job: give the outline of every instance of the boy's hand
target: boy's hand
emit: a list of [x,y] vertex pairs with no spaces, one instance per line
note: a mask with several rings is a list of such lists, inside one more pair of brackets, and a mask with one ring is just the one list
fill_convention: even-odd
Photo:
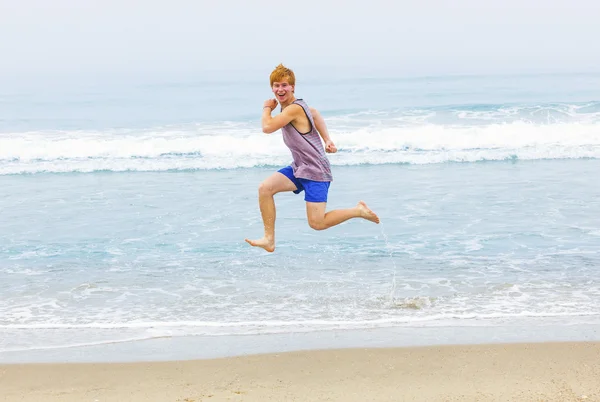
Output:
[[276,99],[270,99],[265,101],[263,107],[270,107],[272,111],[273,110],[276,108],[278,103]]
[[332,141],[326,141],[325,144],[326,145],[325,150],[328,153],[333,153],[337,152],[337,148],[336,147]]

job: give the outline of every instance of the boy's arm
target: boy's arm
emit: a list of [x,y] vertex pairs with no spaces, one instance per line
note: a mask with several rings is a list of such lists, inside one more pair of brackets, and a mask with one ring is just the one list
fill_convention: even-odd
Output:
[[277,105],[276,99],[265,101],[261,122],[263,132],[267,134],[273,133],[283,127],[297,118],[299,110],[302,110],[300,105],[291,105],[287,107],[279,114],[273,117],[271,115],[273,110]]
[[315,124],[315,127],[325,143],[325,148],[326,152],[331,153],[336,153],[337,149],[330,137],[328,131],[324,118],[321,115],[315,108],[309,107]]

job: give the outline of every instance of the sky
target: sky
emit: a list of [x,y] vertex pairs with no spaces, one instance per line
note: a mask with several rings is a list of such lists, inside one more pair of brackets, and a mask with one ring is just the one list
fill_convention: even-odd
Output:
[[346,0],[300,0],[281,2],[261,0],[144,0],[0,0],[0,75],[7,79],[60,76],[166,76],[242,74],[249,76],[268,73],[280,62],[307,75],[361,76],[392,75],[399,76],[557,72],[600,72],[600,2],[596,0],[419,0]]

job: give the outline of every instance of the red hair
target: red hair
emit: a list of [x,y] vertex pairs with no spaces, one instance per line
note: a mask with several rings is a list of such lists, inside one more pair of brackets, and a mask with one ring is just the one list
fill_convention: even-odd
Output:
[[287,68],[280,63],[272,72],[270,76],[270,84],[272,87],[274,82],[280,82],[285,80],[291,85],[295,85],[295,77],[294,73],[291,69]]

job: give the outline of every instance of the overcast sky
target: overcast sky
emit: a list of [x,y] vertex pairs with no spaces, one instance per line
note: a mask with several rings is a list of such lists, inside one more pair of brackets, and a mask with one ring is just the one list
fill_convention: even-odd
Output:
[[267,1],[263,0],[143,0],[0,0],[0,74],[12,77],[46,74],[138,74],[163,76],[235,70],[268,73],[279,62],[306,73],[343,75],[362,74],[426,75],[483,73],[600,71],[600,0],[412,0],[366,0],[362,1],[320,0]]

